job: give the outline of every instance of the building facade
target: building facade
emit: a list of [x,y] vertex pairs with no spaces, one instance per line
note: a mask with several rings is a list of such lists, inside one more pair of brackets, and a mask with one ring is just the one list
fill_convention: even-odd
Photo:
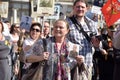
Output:
[[[5,18],[1,16],[3,18],[1,19],[6,19],[6,18],[10,21],[11,21],[12,24],[14,21],[14,18],[16,18],[17,21],[14,22],[18,22],[19,23],[22,16],[22,15],[31,16],[31,0],[0,0],[3,2],[8,2],[9,3],[8,12],[8,16]],[[72,9],[72,5],[74,1],[75,0],[55,0],[55,4],[60,5],[60,16],[63,17],[64,17],[70,13]],[[94,1],[92,0],[88,0],[88,2],[92,3]],[[15,10],[16,12],[17,15],[15,16]]]

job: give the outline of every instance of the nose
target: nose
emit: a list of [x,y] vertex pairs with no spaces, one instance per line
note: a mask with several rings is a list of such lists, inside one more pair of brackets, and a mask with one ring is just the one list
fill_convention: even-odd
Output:
[[57,26],[56,30],[60,30],[59,26],[58,28]]

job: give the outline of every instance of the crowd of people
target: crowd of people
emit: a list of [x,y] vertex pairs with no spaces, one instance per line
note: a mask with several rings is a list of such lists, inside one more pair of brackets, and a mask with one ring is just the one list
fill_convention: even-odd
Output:
[[[72,14],[64,19],[60,19],[56,20],[53,24],[52,30],[49,21],[45,21],[44,24],[42,24],[38,22],[32,22],[31,25],[29,32],[23,28],[20,27],[20,24],[16,23],[10,24],[9,20],[4,22],[0,21],[0,76],[0,80],[120,80],[119,74],[120,74],[119,64],[120,60],[119,51],[120,53],[120,46],[119,41],[120,35],[119,28],[120,30],[119,24],[115,25],[114,24],[108,27],[108,26],[104,24],[103,28],[99,30],[98,26],[95,21],[87,17],[86,14],[88,7],[88,3],[84,0],[75,0],[74,4],[73,5],[73,9]],[[6,29],[5,24],[7,27],[7,31],[5,31]]]

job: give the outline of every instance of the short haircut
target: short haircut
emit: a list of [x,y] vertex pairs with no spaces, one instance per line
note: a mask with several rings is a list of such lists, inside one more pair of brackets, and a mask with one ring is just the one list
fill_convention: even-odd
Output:
[[69,29],[69,25],[67,21],[63,19],[59,19],[55,21],[53,25],[54,26],[57,22],[61,21],[65,22],[67,29]]
[[73,4],[73,6],[75,6],[77,2],[82,2],[86,4],[86,7],[88,7],[88,2],[85,0],[75,0]]
[[34,24],[33,22],[30,28],[30,32],[34,26],[38,26],[40,29],[41,31],[42,29],[42,25],[40,23],[36,22]]

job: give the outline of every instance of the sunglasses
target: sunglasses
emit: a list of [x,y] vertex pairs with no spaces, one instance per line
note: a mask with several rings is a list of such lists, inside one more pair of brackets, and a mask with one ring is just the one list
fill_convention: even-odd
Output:
[[21,28],[19,27],[14,27],[17,28]]
[[32,28],[31,31],[41,32],[40,31],[39,29]]

